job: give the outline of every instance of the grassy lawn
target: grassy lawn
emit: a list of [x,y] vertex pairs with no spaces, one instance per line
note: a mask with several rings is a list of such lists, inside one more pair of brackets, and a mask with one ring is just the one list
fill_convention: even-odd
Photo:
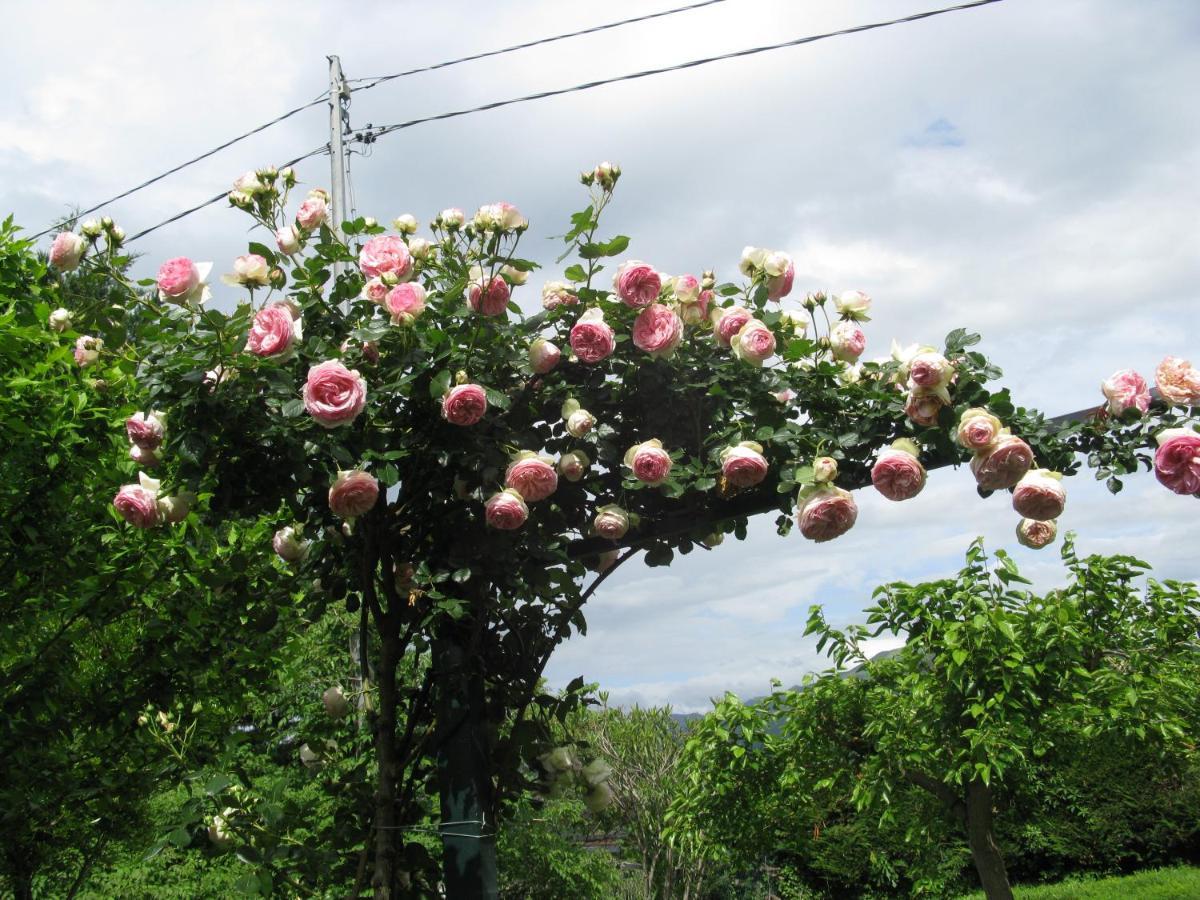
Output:
[[[1017,900],[1186,900],[1190,898],[1200,898],[1200,868],[1182,866],[1146,871],[1127,876],[1085,880],[1070,880],[1056,884],[1033,887],[1015,887],[1014,893]],[[981,900],[984,896],[982,892],[970,895],[962,900]]]

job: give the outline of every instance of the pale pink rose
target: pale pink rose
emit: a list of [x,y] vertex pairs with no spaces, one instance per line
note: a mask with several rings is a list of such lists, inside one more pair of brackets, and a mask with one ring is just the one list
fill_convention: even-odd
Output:
[[362,296],[372,302],[382,305],[385,301],[389,291],[389,286],[380,278],[374,277],[366,280],[362,292]]
[[754,442],[743,442],[737,445],[725,448],[721,454],[722,474],[728,484],[736,488],[742,489],[752,487],[762,482],[767,475],[769,467],[760,445]]
[[710,305],[714,297],[713,290],[702,290],[694,301],[682,303],[680,309],[680,315],[685,325],[695,326],[703,322],[708,317]]
[[458,426],[471,426],[480,421],[488,408],[485,389],[477,384],[461,384],[453,387],[447,392],[442,401],[442,415],[445,420]]
[[859,326],[852,321],[847,320],[836,323],[829,336],[831,352],[835,358],[851,363],[855,363],[865,350],[866,340],[865,334]]
[[598,363],[612,354],[615,348],[615,336],[611,327],[604,322],[602,311],[596,307],[586,311],[570,330],[569,342],[573,351],[580,361],[590,364]]
[[1165,430],[1156,436],[1159,446],[1155,456],[1154,465],[1156,478],[1166,487],[1177,494],[1188,494],[1200,496],[1200,434],[1184,428]]
[[528,227],[528,222],[513,204],[505,202],[499,202],[482,206],[475,215],[473,221],[474,226],[482,231],[513,231],[522,230]]
[[532,342],[529,348],[528,354],[531,368],[535,374],[546,374],[554,369],[559,364],[561,357],[561,352],[555,344],[543,338],[539,337]]
[[485,516],[487,524],[491,527],[503,530],[514,530],[520,528],[528,519],[528,508],[522,496],[514,490],[507,489],[493,495],[485,504]]
[[176,524],[186,519],[192,504],[196,500],[195,495],[188,492],[183,492],[178,495],[169,497],[162,497],[158,498],[159,515],[166,524]]
[[926,481],[926,470],[917,458],[904,450],[888,448],[881,452],[871,471],[872,484],[886,498],[893,501],[901,501],[913,498],[924,488]]
[[774,334],[763,322],[752,318],[747,321],[731,340],[730,345],[735,357],[759,367],[776,352],[776,339]]
[[843,292],[835,297],[835,307],[837,311],[843,318],[864,321],[869,321],[868,313],[871,306],[871,298],[863,292],[855,290]]
[[683,325],[678,315],[668,307],[662,304],[654,303],[642,310],[635,319],[632,331],[632,339],[635,346],[655,357],[668,357],[674,352],[682,337]]
[[713,308],[711,315],[714,326],[714,335],[718,344],[723,347],[730,347],[732,339],[752,317],[750,311],[739,306],[724,308]]
[[592,430],[596,423],[596,418],[585,409],[578,409],[567,416],[565,425],[566,429],[571,436],[577,438],[581,438]]
[[625,465],[631,469],[635,478],[649,486],[656,486],[667,480],[672,468],[672,461],[669,455],[662,447],[661,441],[655,439],[631,447],[626,453],[624,459]]
[[1173,357],[1165,357],[1156,369],[1155,378],[1158,390],[1162,396],[1171,406],[1200,407],[1200,371],[1193,367],[1189,361]]
[[1015,435],[1007,434],[1001,436],[990,449],[975,455],[971,462],[971,469],[980,488],[991,491],[1014,487],[1029,469],[1033,461],[1033,452],[1027,443]]
[[768,276],[765,283],[767,288],[769,300],[778,301],[790,294],[793,286],[795,270],[793,262],[788,258],[787,266],[781,274]]
[[117,511],[126,522],[136,527],[144,529],[160,524],[161,516],[158,504],[159,481],[149,478],[143,473],[139,473],[139,483],[121,486],[112,503]]
[[76,339],[74,347],[74,358],[79,368],[86,368],[98,362],[100,352],[104,345],[103,339],[87,335],[82,335]]
[[426,292],[420,284],[413,282],[408,282],[393,287],[388,293],[383,305],[390,315],[394,324],[407,326],[412,324],[425,310]]
[[340,518],[349,519],[365,514],[375,506],[379,493],[379,484],[376,478],[365,471],[357,470],[339,471],[336,479],[328,493],[328,502],[331,512]]
[[959,444],[965,448],[977,452],[987,450],[1000,438],[1002,427],[1000,420],[985,409],[979,408],[972,408],[965,411],[960,418],[956,434]]
[[308,554],[311,546],[309,541],[301,539],[300,534],[295,526],[287,526],[277,530],[272,539],[272,545],[275,552],[283,561],[290,563],[301,562]]
[[313,231],[326,221],[327,215],[327,203],[325,197],[318,195],[310,195],[300,206],[296,216],[296,221],[299,226],[306,231]]
[[590,465],[590,459],[584,452],[576,450],[562,455],[558,461],[557,468],[560,475],[568,481],[573,482],[578,482],[584,477]]
[[347,369],[339,360],[329,360],[310,368],[303,391],[303,398],[307,412],[324,428],[332,428],[352,423],[366,406],[366,383],[357,371]]
[[277,230],[275,234],[277,246],[282,253],[289,255],[293,255],[299,252],[301,248],[301,234],[295,225],[288,225]]
[[234,272],[222,276],[222,281],[227,284],[234,285],[242,285],[252,287],[268,285],[270,280],[270,267],[266,259],[260,255],[251,253],[242,255],[235,258],[233,266]]
[[261,357],[287,357],[294,351],[295,345],[302,337],[302,328],[301,319],[294,316],[292,310],[283,303],[265,306],[256,313],[247,340],[245,351]]
[[695,276],[687,273],[674,278],[671,283],[671,289],[677,302],[684,305],[698,302],[701,290],[700,280]]
[[593,521],[593,527],[598,535],[610,540],[619,540],[626,534],[631,524],[629,514],[622,507],[610,504],[599,508]]
[[949,384],[954,374],[954,368],[944,355],[932,351],[916,354],[909,363],[909,375],[910,383],[914,386],[932,389]]
[[52,243],[49,253],[50,264],[60,271],[64,272],[73,270],[79,266],[87,247],[87,241],[81,236],[69,231],[57,233]]
[[776,401],[785,405],[790,403],[794,400],[796,396],[795,392],[788,388],[772,394]]
[[1108,402],[1107,409],[1113,416],[1119,416],[1130,409],[1136,409],[1143,415],[1147,413],[1151,399],[1147,382],[1133,369],[1122,369],[1114,373],[1102,383],[1101,389]]
[[153,412],[149,413],[138,412],[126,419],[126,430],[128,438],[132,444],[150,450],[155,450],[161,445],[165,430],[163,422],[159,416]]
[[545,309],[550,310],[562,305],[575,305],[579,302],[577,297],[566,283],[552,280],[544,285],[542,291],[542,304]]
[[857,518],[857,507],[853,497],[848,491],[829,485],[815,489],[809,494],[797,515],[798,522],[801,533],[805,538],[818,542],[829,541],[843,534],[852,528]]
[[945,406],[949,405],[944,395],[937,390],[917,387],[910,390],[906,399],[905,412],[913,422],[921,426],[930,427],[937,424],[940,412]]
[[1059,474],[1042,469],[1028,471],[1013,489],[1013,507],[1016,512],[1026,518],[1041,521],[1059,518],[1065,506],[1066,494]]
[[632,259],[621,264],[614,276],[614,290],[628,307],[639,308],[648,306],[657,300],[662,286],[660,275],[649,264]]
[[168,260],[161,265],[157,274],[157,285],[161,295],[166,299],[176,301],[188,298],[199,286],[201,279],[199,268],[189,257],[179,257]]
[[407,246],[401,237],[394,235],[380,235],[371,238],[364,243],[359,255],[359,265],[364,275],[370,277],[391,274],[401,281],[407,281],[412,272],[412,258]]
[[517,491],[526,502],[534,502],[544,499],[554,493],[557,487],[557,472],[552,464],[535,455],[515,460],[508,468],[505,477],[505,486]]
[[420,261],[426,261],[434,251],[434,244],[430,241],[424,238],[418,237],[412,237],[408,239],[408,245],[410,253],[415,260]]
[[510,288],[508,284],[500,275],[495,275],[489,283],[485,292],[480,282],[474,282],[469,286],[468,299],[471,309],[488,316],[504,316],[507,312],[508,302],[510,298]]
[[449,230],[456,230],[462,227],[465,221],[465,214],[461,208],[447,208],[440,213],[435,217],[434,224],[439,225]]
[[130,459],[139,465],[139,467],[149,469],[156,468],[161,464],[161,460],[157,453],[152,449],[148,449],[135,444],[130,446],[129,453]]
[[1023,518],[1016,527],[1016,534],[1019,544],[1034,549],[1040,549],[1050,544],[1055,540],[1057,533],[1057,523],[1053,520],[1041,521],[1027,518]]

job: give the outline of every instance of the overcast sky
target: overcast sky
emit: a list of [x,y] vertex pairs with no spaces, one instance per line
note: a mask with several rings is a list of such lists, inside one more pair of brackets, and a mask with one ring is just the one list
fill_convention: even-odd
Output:
[[[939,343],[953,326],[978,329],[1018,401],[1055,414],[1099,403],[1098,383],[1117,368],[1134,367],[1148,377],[1164,354],[1200,360],[1200,103],[1200,6],[1191,0],[1009,0],[980,9],[404,130],[384,138],[352,162],[355,207],[384,221],[408,211],[424,222],[440,208],[509,200],[529,216],[531,253],[552,268],[554,236],[583,198],[576,173],[608,158],[625,169],[607,231],[632,235],[631,254],[673,274],[713,267],[730,279],[745,243],[785,250],[797,257],[797,291],[863,289],[875,299],[866,357],[885,354],[890,341]],[[0,13],[6,44],[0,100],[0,207],[35,232],[74,207],[92,204],[313,98],[327,88],[326,54],[339,53],[348,79],[381,75],[678,4],[658,2],[328,3],[309,2],[73,3],[5,3]],[[861,491],[859,525],[837,542],[820,545],[774,535],[773,515],[753,520],[749,540],[681,558],[668,572],[630,561],[588,605],[589,634],[562,646],[548,672],[555,685],[581,674],[607,688],[617,702],[669,703],[694,711],[727,689],[749,697],[826,665],[801,633],[810,603],[823,603],[834,622],[852,621],[884,580],[937,578],[954,571],[974,535],[1009,550],[1047,586],[1060,576],[1057,553],[1016,548],[1008,496],[979,500],[966,469],[938,471],[921,497],[900,505]],[[709,8],[396,81],[353,96],[352,125],[384,124],[938,7],[938,2],[726,0]],[[1152,562],[1159,576],[1195,578],[1200,506],[1141,475],[1114,499],[1086,473],[1071,480],[1062,529],[1078,529],[1083,552],[1133,552]],[[108,209],[130,234],[211,196],[248,168],[289,159],[328,140],[328,113],[320,105]],[[213,260],[219,273],[246,243],[245,217],[219,204],[139,241],[144,275],[171,255]],[[307,184],[328,185],[328,160],[318,157],[298,169]],[[522,298],[532,309],[539,295],[537,275]]]

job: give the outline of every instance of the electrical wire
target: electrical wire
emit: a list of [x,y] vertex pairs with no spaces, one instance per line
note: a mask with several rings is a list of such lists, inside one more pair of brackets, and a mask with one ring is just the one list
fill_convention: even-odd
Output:
[[[127,238],[123,243],[127,244],[139,239],[165,226],[201,210],[228,197],[229,191],[223,191],[197,205],[172,216]],[[330,148],[327,143],[304,154],[282,164],[279,168],[290,166],[312,157],[328,153]]]
[[537,39],[527,42],[408,70],[388,75],[369,78],[353,79],[351,83],[366,81],[371,82],[352,89],[352,92],[367,90],[383,83],[396,79],[521,50],[580,36],[601,32],[622,26],[695,10],[720,3],[727,0],[703,0],[688,5],[590,27],[576,31]]
[[960,5],[919,13],[897,19],[855,26],[821,34],[802,37],[779,43],[740,50],[672,65],[589,82],[566,88],[551,90],[493,102],[470,108],[428,116],[391,125],[367,129],[355,135],[353,139],[361,143],[369,143],[384,135],[421,124],[444,120],[503,107],[592,89],[603,86],[696,67],[719,61],[740,58],[779,49],[798,46],[830,38],[848,35],[891,26],[910,23],[945,14],[997,3],[1002,0],[975,0]]

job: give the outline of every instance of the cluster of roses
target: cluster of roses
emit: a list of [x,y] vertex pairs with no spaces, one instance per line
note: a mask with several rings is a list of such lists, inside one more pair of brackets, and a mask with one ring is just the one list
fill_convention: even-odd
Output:
[[[81,264],[89,248],[96,246],[101,237],[105,238],[106,249],[111,252],[119,248],[125,239],[125,231],[108,216],[84,221],[80,227],[80,234],[65,230],[56,234],[49,249],[49,263],[60,272],[74,271]],[[81,335],[76,338],[73,355],[76,363],[80,368],[88,368],[96,363],[104,346],[103,338],[90,335]],[[48,317],[48,324],[52,330],[61,333],[70,329],[72,324],[72,314],[70,310],[61,307],[53,310]]]
[[[189,512],[194,496],[188,492],[166,497],[160,496],[160,482],[140,471],[138,483],[122,486],[114,498],[113,506],[126,522],[136,527],[146,529],[163,523],[172,524],[182,521]],[[162,412],[153,411],[149,413],[138,412],[128,418],[125,424],[127,436],[130,442],[130,457],[142,467],[155,468],[161,463],[158,452],[166,435]]]
[[[1158,446],[1154,461],[1154,471],[1158,481],[1175,493],[1200,497],[1200,434],[1188,428],[1164,429],[1155,436]],[[1200,372],[1189,361],[1168,356],[1156,367],[1155,378],[1159,395],[1168,405],[1189,408],[1200,407]],[[1102,383],[1101,388],[1107,400],[1106,412],[1119,417],[1131,409],[1144,415],[1148,412],[1151,396],[1145,379],[1133,370],[1125,369],[1115,373]]]

